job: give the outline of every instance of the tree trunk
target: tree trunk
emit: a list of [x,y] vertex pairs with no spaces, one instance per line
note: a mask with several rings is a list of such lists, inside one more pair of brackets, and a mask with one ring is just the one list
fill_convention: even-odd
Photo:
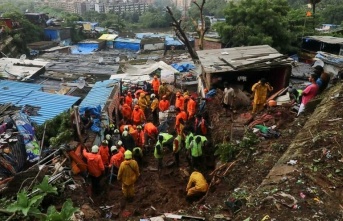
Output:
[[166,6],[168,14],[170,14],[171,18],[172,18],[173,22],[171,25],[173,26],[177,37],[184,43],[187,48],[190,55],[193,61],[198,61],[199,59],[199,58],[196,52],[192,47],[184,31],[181,26],[181,20],[177,21],[173,14],[173,13],[169,6]]

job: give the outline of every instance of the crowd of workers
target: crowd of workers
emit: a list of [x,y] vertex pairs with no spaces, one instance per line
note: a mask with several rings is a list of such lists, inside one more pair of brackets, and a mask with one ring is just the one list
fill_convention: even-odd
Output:
[[[180,155],[186,159],[185,161],[194,172],[191,174],[189,182],[186,189],[188,199],[192,199],[206,192],[208,186],[206,180],[200,171],[204,168],[204,153],[208,143],[207,135],[208,125],[203,115],[197,114],[197,108],[196,95],[191,95],[187,92],[181,93],[180,91],[173,93],[163,81],[160,84],[160,79],[155,75],[151,83],[151,90],[144,88],[140,88],[135,91],[126,90],[120,99],[119,114],[120,121],[117,128],[113,123],[105,129],[104,136],[105,138],[99,146],[95,145],[92,147],[90,153],[83,149],[83,154],[87,161],[89,175],[92,181],[92,189],[95,194],[101,189],[99,185],[101,178],[105,175],[108,177],[117,176],[117,180],[122,182],[122,191],[126,199],[131,200],[135,194],[134,185],[140,175],[139,167],[146,162],[145,158],[153,156],[156,160],[156,164],[159,176],[166,165],[165,159],[166,155],[171,154],[174,156],[174,161],[171,166],[180,167]],[[158,127],[162,120],[170,120],[174,121],[166,131],[159,131]],[[170,116],[160,119],[158,116]]]

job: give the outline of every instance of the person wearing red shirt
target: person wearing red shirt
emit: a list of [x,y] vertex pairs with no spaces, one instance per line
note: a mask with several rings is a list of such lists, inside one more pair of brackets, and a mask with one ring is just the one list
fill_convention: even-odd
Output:
[[305,111],[305,107],[307,103],[311,100],[317,95],[319,88],[319,87],[316,83],[317,77],[315,74],[311,74],[309,77],[309,82],[310,80],[311,84],[305,88],[305,89],[302,93],[302,99],[297,116],[301,115],[299,114]]

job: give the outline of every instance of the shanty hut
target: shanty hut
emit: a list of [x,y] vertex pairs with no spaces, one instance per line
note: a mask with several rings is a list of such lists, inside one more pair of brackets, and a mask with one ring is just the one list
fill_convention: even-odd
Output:
[[209,88],[213,86],[222,87],[225,81],[231,84],[240,85],[242,89],[250,91],[253,84],[257,82],[262,78],[266,78],[269,83],[273,86],[275,91],[282,89],[288,85],[291,72],[291,65],[288,56],[283,55],[273,48],[267,45],[260,45],[258,46],[253,46],[230,48],[207,50],[197,51],[202,67],[202,76],[203,82],[199,82],[199,86]]

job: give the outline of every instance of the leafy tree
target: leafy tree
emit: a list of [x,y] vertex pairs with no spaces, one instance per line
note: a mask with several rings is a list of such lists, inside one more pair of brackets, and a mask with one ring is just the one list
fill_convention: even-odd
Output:
[[215,25],[222,37],[223,42],[229,47],[267,44],[275,48],[281,52],[284,53],[288,52],[291,48],[291,35],[289,32],[289,25],[287,17],[290,8],[286,0],[243,0],[236,3],[230,1],[229,6],[225,10],[226,22]]

